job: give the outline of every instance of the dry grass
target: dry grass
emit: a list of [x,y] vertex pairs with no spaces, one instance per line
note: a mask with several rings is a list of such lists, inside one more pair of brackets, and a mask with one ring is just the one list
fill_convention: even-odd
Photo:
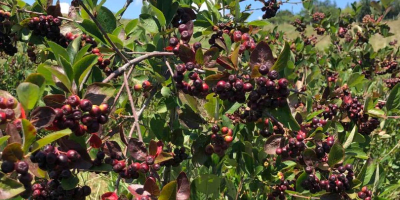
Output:
[[[397,40],[400,42],[400,19],[396,19],[398,20],[389,21],[385,22],[390,26],[391,30],[391,31],[394,35],[390,37],[385,38],[378,34],[372,37],[371,42],[372,46],[373,44],[374,49],[377,49],[382,48],[388,45],[390,41]],[[299,34],[292,25],[288,24],[280,24],[282,25],[278,25],[278,30],[284,32],[286,36],[286,38],[290,39],[294,39],[299,36]],[[317,36],[319,41],[316,46],[317,48],[322,49],[326,47],[330,42],[330,37],[325,35],[323,36]],[[312,34],[316,35],[311,26],[308,26],[306,30],[306,35],[312,35]],[[271,24],[267,26],[263,29],[267,30],[271,30],[276,26]]]

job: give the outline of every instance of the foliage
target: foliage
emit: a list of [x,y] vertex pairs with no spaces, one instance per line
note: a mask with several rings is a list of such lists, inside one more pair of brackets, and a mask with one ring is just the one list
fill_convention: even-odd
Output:
[[[389,26],[382,20],[394,1],[369,2],[371,14],[364,5],[351,4],[351,10],[344,15],[329,1],[303,1],[303,17],[296,18],[287,11],[277,12],[282,2],[271,0],[263,3],[264,20],[247,21],[250,9],[241,10],[238,0],[207,1],[197,0],[153,0],[145,1],[138,19],[121,22],[125,7],[115,14],[103,6],[105,1],[85,0],[73,0],[68,18],[61,16],[59,4],[41,0],[29,5],[21,1],[6,0],[0,3],[0,52],[6,60],[2,74],[4,83],[0,92],[0,144],[1,156],[0,199],[180,199],[394,199],[398,197],[399,177],[398,167],[400,95],[399,50],[395,42],[375,50],[370,42],[373,36],[388,37],[392,36]],[[264,27],[271,22],[278,23],[283,20],[290,20],[298,32],[297,37],[289,39],[276,27],[270,30]],[[315,48],[321,37],[329,37],[331,41],[323,51]],[[316,35],[309,36],[304,33],[310,24]],[[208,10],[199,10],[204,5]]]

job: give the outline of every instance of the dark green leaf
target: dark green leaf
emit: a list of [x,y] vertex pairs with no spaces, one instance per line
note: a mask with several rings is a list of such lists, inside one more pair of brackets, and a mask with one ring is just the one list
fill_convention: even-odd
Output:
[[[15,162],[23,159],[24,153],[22,149],[22,147],[20,143],[10,143],[12,144],[8,144],[4,149],[2,153],[2,159],[5,160],[12,162]],[[1,196],[1,192],[0,194]]]
[[89,75],[88,74],[91,70],[92,68],[97,62],[98,57],[95,55],[88,55],[79,60],[73,65],[74,77],[75,82],[77,86],[80,86],[85,77]]
[[20,183],[17,181],[10,178],[6,177],[6,175],[1,172],[0,173],[0,199],[11,199],[16,196],[18,195],[25,190],[24,186]]
[[271,70],[275,70],[279,72],[280,71],[284,70],[287,66],[290,59],[291,49],[290,51],[290,46],[288,42],[285,42],[285,45],[282,51],[277,60],[271,69]]
[[390,111],[396,110],[400,110],[400,83],[398,83],[391,91],[387,100],[386,105],[387,110]]
[[18,98],[25,110],[29,110],[33,109],[39,99],[40,88],[36,85],[28,82],[23,82],[25,83],[21,83],[17,88],[17,92]]
[[68,136],[73,132],[69,129],[66,129],[64,130],[59,131],[49,134],[43,138],[39,140],[38,140],[32,144],[32,148],[31,153],[32,153],[49,144],[63,137]]
[[333,167],[335,165],[343,160],[344,158],[345,153],[343,148],[341,144],[339,143],[335,143],[332,147],[329,154],[328,158],[328,162],[329,166]]
[[176,194],[177,182],[175,181],[173,181],[169,183],[162,188],[160,195],[158,199],[161,200],[176,200]]
[[117,26],[116,19],[113,13],[107,8],[103,6],[101,8],[97,10],[96,20],[97,18],[97,20],[105,31],[108,33],[112,33],[113,31]]

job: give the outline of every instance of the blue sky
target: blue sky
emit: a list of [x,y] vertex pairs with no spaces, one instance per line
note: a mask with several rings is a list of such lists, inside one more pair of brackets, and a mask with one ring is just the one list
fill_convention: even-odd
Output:
[[[134,0],[134,1],[125,13],[124,17],[127,18],[133,19],[138,17],[140,13],[142,3],[142,0]],[[116,12],[120,9],[122,8],[126,1],[127,0],[107,0],[105,4],[105,6],[114,12]],[[281,10],[288,10],[292,11],[296,13],[300,11],[302,9],[302,5],[300,4],[293,4],[283,3],[285,4],[281,6]],[[248,4],[252,4],[252,8],[258,8],[262,7],[262,3],[260,2],[255,2],[254,0],[251,0],[241,3],[242,7],[243,7]],[[357,0],[331,0],[331,2],[336,2],[339,7],[343,8],[349,3],[356,1]],[[249,19],[250,20],[254,20],[259,18],[263,15],[262,11],[254,11],[254,12]],[[60,0],[61,3],[66,3],[70,4],[71,0]],[[33,0],[25,0],[25,2],[31,4],[35,1]],[[288,2],[299,2],[302,0],[291,0]]]

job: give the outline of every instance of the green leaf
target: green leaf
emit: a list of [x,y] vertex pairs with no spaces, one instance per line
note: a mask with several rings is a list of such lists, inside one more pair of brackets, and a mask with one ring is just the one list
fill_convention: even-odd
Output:
[[135,19],[131,20],[127,25],[126,23],[125,30],[126,34],[129,35],[134,29],[138,25],[139,21],[138,19]]
[[27,82],[23,82],[18,86],[16,91],[20,102],[25,110],[29,110],[33,109],[39,99],[40,89],[38,86],[32,83]]
[[253,21],[248,23],[248,25],[255,26],[266,26],[270,24],[268,21],[264,20],[255,20]]
[[38,140],[32,144],[32,149],[30,153],[32,153],[39,150],[43,147],[65,136],[68,136],[73,132],[69,129],[65,129],[65,130],[58,131],[47,135],[43,138],[39,140]]
[[174,200],[176,199],[176,195],[177,183],[176,181],[172,181],[164,186],[161,191],[160,195],[158,199],[161,200]]
[[[296,131],[300,130],[300,126],[294,118],[291,113],[291,112],[290,108],[288,104],[285,104],[284,106],[271,110],[269,110],[270,114],[273,116],[286,127],[290,128],[292,130]],[[265,112],[263,116],[268,117],[268,116]]]
[[102,103],[106,102],[113,96],[115,92],[115,88],[111,84],[101,83],[93,83],[92,85],[88,86],[86,92],[84,96],[85,99],[91,100],[94,105],[99,105]]
[[87,53],[89,49],[92,45],[85,45],[85,46],[81,48],[74,58],[74,60],[73,64],[74,64],[82,58],[83,58],[86,53]]
[[84,19],[82,23],[79,24],[77,23],[74,24],[83,31],[87,33],[94,38],[96,39],[94,40],[100,41],[105,44],[107,44],[107,43],[104,38],[102,34],[95,23],[90,20],[86,19]]
[[62,57],[66,60],[70,60],[69,55],[66,49],[56,43],[52,42],[53,41],[49,41],[47,42],[56,59],[59,60],[61,56]]
[[217,97],[214,97],[213,93],[208,95],[207,94],[206,100],[208,101],[204,104],[204,108],[206,112],[207,113],[209,118],[212,119],[215,117],[215,110],[218,99]]
[[352,74],[348,79],[347,83],[349,87],[354,87],[358,85],[358,84],[362,84],[364,82],[365,78],[365,76],[363,74],[359,73],[352,73]]
[[57,77],[66,88],[70,91],[72,91],[71,86],[72,86],[69,78],[63,73],[58,69],[56,67],[48,66],[43,66],[43,68],[47,69],[53,76]]
[[[122,49],[124,47],[124,43],[122,42],[120,38],[118,38],[118,36],[111,34],[107,34],[110,39],[117,47],[117,48]],[[111,46],[110,42],[109,45]]]
[[25,189],[23,185],[17,181],[13,179],[6,177],[6,175],[4,173],[0,172],[0,199],[10,199],[18,195],[24,191],[25,191]]
[[396,110],[400,110],[400,83],[398,83],[391,91],[388,98],[386,103],[386,107],[388,111]]
[[41,97],[43,93],[46,86],[46,80],[44,76],[39,73],[32,73],[26,78],[25,82],[26,82],[32,83],[36,85],[40,88],[39,95],[37,96]]
[[356,124],[353,128],[346,141],[343,145],[343,148],[346,149],[350,146],[353,141],[354,137],[358,130],[357,126]]
[[79,60],[73,65],[74,77],[75,82],[78,87],[81,85],[83,80],[88,74],[91,70],[93,66],[97,63],[98,57],[95,55],[88,55]]
[[60,57],[59,62],[62,67],[63,67],[64,73],[71,82],[73,79],[73,71],[71,63],[68,62],[68,60],[62,57]]
[[159,30],[155,17],[150,15],[151,14],[142,14],[139,16],[139,20],[144,29],[151,33],[157,33]]
[[161,92],[162,96],[167,97],[171,96],[172,94],[172,92],[170,88],[169,87],[165,87],[165,85],[161,90]]
[[290,46],[288,42],[285,42],[285,45],[277,60],[274,64],[271,70],[281,71],[288,66],[287,65],[287,64],[290,59],[291,49],[290,51]]
[[164,15],[159,9],[152,5],[150,5],[153,11],[153,12],[158,20],[158,21],[162,27],[166,25],[166,20]]
[[304,190],[304,188],[300,185],[302,185],[302,181],[303,183],[308,177],[307,173],[305,172],[304,172],[297,178],[296,183],[296,191],[299,192],[303,192]]
[[162,152],[156,157],[155,162],[156,164],[159,163],[170,160],[174,158],[170,153],[164,152]]
[[205,64],[204,63],[204,56],[203,52],[201,48],[199,48],[196,52],[195,57],[196,63],[200,64],[201,65]]
[[385,9],[389,7],[389,5],[395,0],[381,0],[381,2]]
[[157,7],[163,14],[165,18],[166,24],[167,25],[169,25],[176,13],[178,9],[179,5],[179,3],[177,2],[173,2],[173,0],[164,0],[162,1],[157,1]]
[[217,198],[215,197],[218,197],[214,195],[219,195],[219,191],[221,180],[221,178],[214,174],[204,174],[194,180],[194,183],[196,190],[205,194],[213,194],[213,197]]
[[78,184],[79,182],[79,178],[76,177],[76,176],[72,176],[66,179],[62,179],[61,181],[61,185],[64,190],[71,190],[75,188]]
[[244,160],[245,167],[249,175],[253,174],[254,172],[254,160],[252,156],[251,156],[247,153],[242,153]]
[[332,167],[338,163],[343,160],[345,153],[343,148],[341,144],[339,143],[335,143],[332,147],[329,154],[328,159],[328,163],[330,167]]
[[233,51],[231,56],[231,60],[235,68],[236,68],[240,67],[238,66],[239,56],[240,46],[236,46],[238,47]]
[[231,50],[232,43],[231,39],[229,35],[225,33],[224,32],[222,36],[223,36],[226,47],[227,55],[229,55]]
[[[24,153],[22,149],[22,147],[20,143],[10,143],[12,144],[8,144],[4,149],[2,153],[2,159],[5,160],[12,162],[15,162],[23,159]],[[1,196],[1,192],[0,194]]]
[[376,117],[381,118],[385,116],[385,112],[383,110],[379,109],[369,109],[367,113],[369,115],[372,117]]
[[23,130],[22,128],[23,136],[23,151],[26,153],[24,154],[28,153],[29,149],[31,145],[34,141],[36,139],[36,135],[37,133],[36,129],[31,123],[31,122],[25,119],[22,119],[22,124]]
[[8,135],[0,137],[0,146],[4,144],[10,137],[10,135]]
[[96,20],[97,18],[97,20],[105,31],[108,33],[112,33],[113,31],[117,26],[116,19],[113,13],[107,8],[103,6],[101,8],[97,10]]
[[81,44],[81,36],[78,37],[71,42],[68,46],[67,51],[69,57],[69,61],[70,63],[74,63],[74,62],[76,55],[78,52],[80,48]]

